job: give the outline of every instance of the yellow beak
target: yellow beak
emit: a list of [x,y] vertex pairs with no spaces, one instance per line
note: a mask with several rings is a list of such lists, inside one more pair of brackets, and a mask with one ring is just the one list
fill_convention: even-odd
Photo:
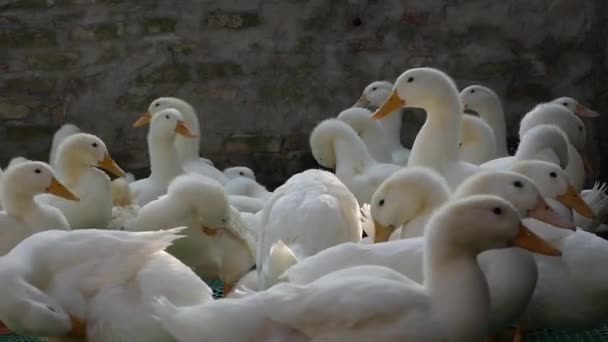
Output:
[[126,175],[124,171],[120,168],[110,156],[107,152],[106,152],[103,159],[102,160],[98,162],[98,166],[102,168],[107,170],[113,174],[119,177],[125,177]]
[[391,94],[387,100],[377,109],[373,116],[374,119],[380,119],[386,116],[392,112],[396,110],[405,106],[405,101],[401,99],[394,89]]
[[183,121],[178,121],[177,125],[175,129],[175,132],[180,135],[185,136],[183,137],[193,138],[197,137],[185,124]]
[[542,197],[541,197],[536,205],[533,209],[529,210],[527,216],[547,223],[555,227],[567,229],[571,230],[575,230],[576,226],[573,222],[567,219],[562,217],[550,207]]
[[390,236],[395,229],[393,226],[387,226],[380,224],[377,220],[373,220],[375,228],[374,241],[374,243],[385,242],[389,240]]
[[79,198],[73,193],[64,185],[55,178],[53,177],[51,180],[51,184],[46,188],[46,192],[69,200],[75,201],[79,201]]
[[146,111],[139,119],[134,122],[132,126],[134,127],[138,127],[146,125],[151,121],[151,113],[148,111]]
[[590,219],[595,219],[595,214],[592,209],[582,198],[575,189],[573,185],[569,185],[567,191],[563,194],[556,197],[558,201],[569,208],[574,210],[581,215]]
[[529,229],[521,223],[518,234],[513,242],[513,245],[534,252],[545,255],[552,256],[560,256],[562,255],[561,251],[529,230]]

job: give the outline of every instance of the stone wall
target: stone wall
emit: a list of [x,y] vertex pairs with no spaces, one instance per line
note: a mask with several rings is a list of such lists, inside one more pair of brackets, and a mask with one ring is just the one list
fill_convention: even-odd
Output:
[[[470,0],[218,0],[214,1],[174,0],[0,0],[0,163],[5,164],[15,153],[46,160],[53,132],[64,122],[74,123],[104,139],[118,162],[127,169],[145,169],[147,162],[145,129],[131,129],[131,123],[157,96],[179,96],[192,103],[199,112],[203,133],[201,152],[221,166],[242,164],[252,166],[264,182],[275,183],[304,168],[316,166],[309,154],[308,135],[315,124],[355,102],[365,84],[378,79],[394,80],[402,71],[415,66],[434,66],[448,71],[462,87],[472,83],[482,83],[495,89],[505,101],[511,133],[516,132],[518,119],[537,102],[567,94],[600,111],[608,105],[606,24],[608,5],[605,1],[555,0],[474,1]],[[608,137],[597,134],[608,120],[604,117],[588,125],[594,151],[608,151]],[[423,118],[421,114],[405,115],[404,141],[411,142]],[[596,166],[607,162],[594,153]]]

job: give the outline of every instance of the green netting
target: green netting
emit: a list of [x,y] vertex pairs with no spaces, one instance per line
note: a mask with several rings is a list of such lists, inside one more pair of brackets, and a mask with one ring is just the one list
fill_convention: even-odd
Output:
[[[526,341],[529,342],[601,342],[603,341],[608,342],[608,323],[607,323],[597,328],[581,331],[542,330],[531,332],[528,335]],[[40,340],[35,338],[23,337],[12,335],[0,335],[0,342],[43,342]],[[223,298],[223,284],[219,281],[214,281],[209,284],[213,291],[214,298]]]

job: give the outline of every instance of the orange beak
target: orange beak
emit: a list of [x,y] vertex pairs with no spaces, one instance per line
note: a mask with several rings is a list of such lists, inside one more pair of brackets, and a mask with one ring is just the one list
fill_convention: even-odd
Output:
[[560,256],[562,255],[561,251],[529,230],[525,225],[521,224],[518,233],[516,237],[513,241],[513,245],[530,251],[549,256]]
[[590,160],[590,159],[583,155],[582,154],[582,158],[585,171],[589,176],[593,176],[594,175],[594,171],[593,166]]
[[175,132],[180,135],[185,136],[183,137],[193,138],[197,137],[185,124],[183,121],[178,121],[177,125],[175,129]]
[[576,225],[569,220],[561,216],[550,207],[541,196],[536,206],[532,209],[528,211],[528,217],[537,219],[544,222],[556,227],[561,228],[572,230],[576,230]]
[[391,94],[387,100],[377,109],[373,116],[374,119],[380,119],[386,116],[392,112],[396,110],[405,106],[405,100],[401,99],[394,89]]
[[113,174],[119,177],[125,177],[126,173],[120,168],[110,156],[107,152],[106,152],[103,159],[102,160],[98,162],[98,166],[102,168],[107,170]]
[[87,337],[87,328],[86,323],[77,318],[72,315],[70,315],[70,317],[72,328],[68,335],[68,337],[76,339],[85,341]]
[[573,185],[569,185],[567,191],[563,194],[556,197],[558,201],[567,207],[574,210],[584,217],[591,219],[595,219],[595,214],[592,208],[587,204],[576,190]]
[[75,201],[79,201],[79,198],[73,193],[64,185],[55,178],[53,177],[51,180],[51,184],[46,188],[46,192],[69,200]]
[[138,127],[146,125],[150,123],[152,115],[151,114],[149,111],[144,112],[141,117],[134,122],[132,126],[134,127]]
[[392,226],[386,226],[381,224],[375,220],[373,220],[375,228],[374,241],[374,243],[385,242],[389,240],[390,236],[393,232],[396,229]]
[[576,114],[581,117],[586,118],[595,118],[599,117],[599,113],[584,106],[580,104],[577,104],[575,108],[575,114]]

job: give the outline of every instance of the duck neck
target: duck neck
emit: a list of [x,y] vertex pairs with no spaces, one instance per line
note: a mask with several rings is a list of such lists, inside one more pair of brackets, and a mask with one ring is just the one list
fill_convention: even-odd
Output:
[[150,160],[150,178],[162,180],[169,180],[184,172],[179,161],[174,145],[174,136],[160,136],[148,135],[148,141]]
[[30,193],[26,193],[17,191],[12,191],[9,193],[8,189],[4,189],[2,196],[2,201],[3,209],[10,215],[18,218],[23,220],[27,214],[38,210],[39,206],[34,199],[34,195]]
[[181,163],[197,160],[200,158],[199,152],[200,136],[200,128],[197,116],[193,109],[185,109],[187,110],[182,110],[182,112],[186,126],[196,135],[196,137],[190,138],[177,135],[174,142],[178,157]]
[[397,110],[392,112],[387,116],[379,121],[386,135],[385,139],[388,143],[391,148],[401,147],[401,133],[402,119],[401,110]]
[[424,284],[428,291],[431,299],[431,307],[445,329],[447,335],[454,337],[454,340],[465,341],[481,340],[485,333],[480,327],[488,326],[490,313],[489,292],[484,275],[477,262],[476,253],[468,253],[457,250],[444,241],[431,239],[427,236],[424,254]]
[[489,126],[493,129],[495,135],[496,143],[496,152],[499,157],[509,156],[508,152],[506,138],[506,125],[504,116],[504,112],[501,104],[499,103],[492,106],[488,106],[488,108],[484,108],[482,112],[479,113],[483,120],[487,122]]
[[59,156],[56,163],[57,165],[57,175],[61,182],[69,188],[75,187],[80,180],[81,176],[89,170],[91,166],[88,165],[68,156]]
[[374,161],[363,142],[359,137],[355,135],[351,138],[344,136],[339,136],[334,139],[334,153],[336,161],[336,173],[340,173],[342,175],[353,175],[361,173],[365,168],[368,165]]
[[426,108],[427,113],[425,122],[418,134],[414,142],[408,162],[408,166],[420,166],[432,168],[441,173],[443,168],[448,163],[458,161],[458,145],[460,141],[462,113],[462,106],[458,96],[445,96],[441,102],[437,102],[432,106]]

